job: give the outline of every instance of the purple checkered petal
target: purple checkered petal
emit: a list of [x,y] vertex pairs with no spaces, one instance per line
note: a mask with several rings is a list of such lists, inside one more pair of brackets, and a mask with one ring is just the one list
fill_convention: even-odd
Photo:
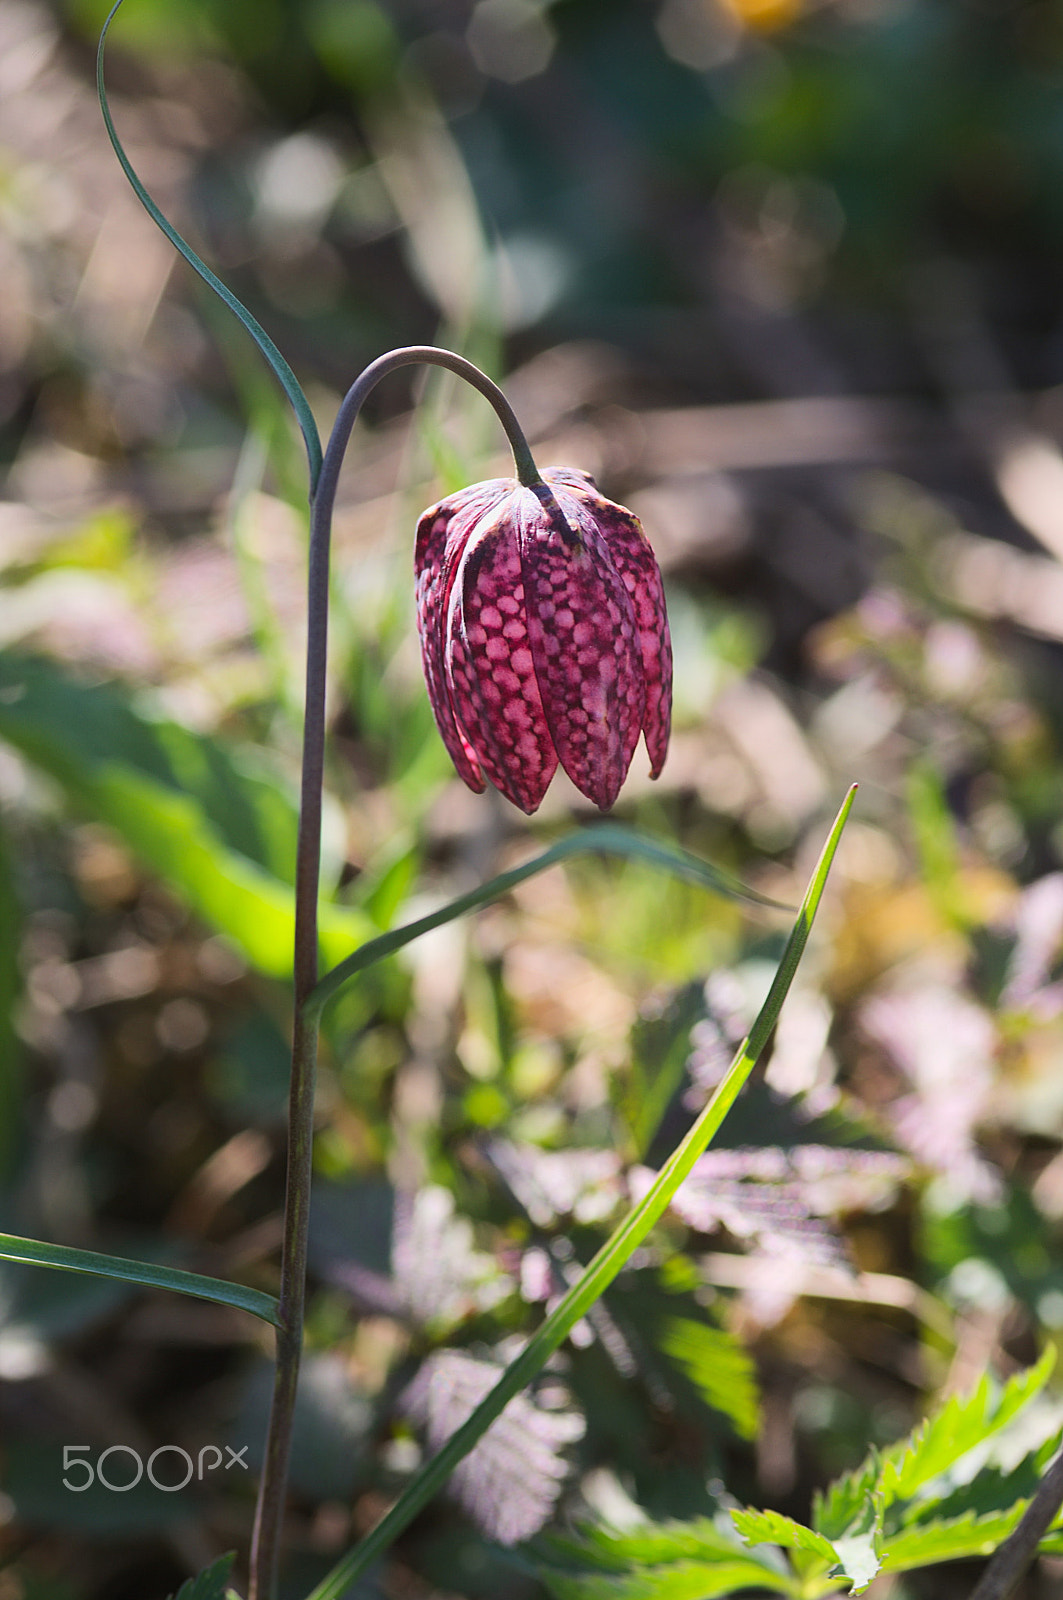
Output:
[[455,501],[459,497],[451,497],[428,509],[418,521],[415,549],[416,613],[428,696],[441,737],[460,777],[474,792],[483,792],[487,784],[471,743],[455,717],[447,682],[444,648],[444,624],[449,593],[460,554],[472,525]]
[[560,761],[580,791],[604,810],[614,803],[643,730],[654,776],[661,770],[668,744],[671,697],[671,649],[659,570],[636,517],[599,494],[586,473],[556,468],[531,490],[507,479],[481,483],[441,501],[419,519],[415,560],[417,613],[428,692],[438,726],[461,778],[477,792],[489,781],[528,814],[536,810]]
[[558,756],[549,731],[529,643],[516,526],[509,498],[482,520],[464,547],[459,577],[451,597],[446,626],[448,682],[458,720],[468,728],[483,770],[500,792],[530,815],[537,809],[557,768]]
[[662,579],[656,558],[637,517],[626,508],[600,495],[587,475],[566,469],[553,469],[544,474],[550,483],[582,500],[600,529],[612,560],[622,578],[634,607],[646,694],[643,726],[653,779],[659,776],[666,758],[670,735],[672,690],[672,652]]
[[595,521],[575,497],[559,486],[549,500],[540,500],[531,516],[522,506],[521,555],[529,639],[547,721],[559,759],[577,788],[604,811],[615,802],[640,735],[645,705],[645,692],[633,605]]

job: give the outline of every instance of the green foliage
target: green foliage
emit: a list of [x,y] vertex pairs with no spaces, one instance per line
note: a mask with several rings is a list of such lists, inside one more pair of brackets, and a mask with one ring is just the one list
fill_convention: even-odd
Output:
[[[953,1397],[910,1435],[885,1452],[872,1451],[864,1463],[816,1497],[811,1528],[775,1510],[734,1509],[730,1516],[735,1531],[765,1565],[759,1576],[734,1571],[734,1547],[717,1523],[650,1524],[621,1534],[605,1528],[587,1529],[579,1540],[547,1543],[543,1579],[560,1600],[655,1600],[666,1596],[723,1593],[723,1573],[732,1587],[773,1587],[812,1600],[845,1585],[855,1594],[865,1589],[879,1570],[897,1573],[937,1562],[988,1555],[1014,1530],[1061,1438],[1054,1426],[1045,1426],[1037,1446],[1017,1465],[1005,1471],[985,1464],[986,1453],[1042,1391],[1053,1366],[1051,1352],[1000,1387],[985,1379],[966,1397]],[[685,1587],[700,1567],[703,1591]]]
[[586,1528],[577,1539],[543,1539],[546,1562],[538,1568],[541,1578],[558,1600],[697,1600],[752,1588],[796,1595],[796,1583],[765,1554],[744,1549],[729,1528],[706,1518],[683,1522],[648,1524],[621,1533],[602,1528]]
[[[1042,1441],[1030,1460],[1014,1473],[978,1473],[987,1449],[1042,1391],[1055,1361],[1050,1348],[1034,1366],[1017,1374],[1001,1388],[985,1375],[968,1396],[953,1396],[907,1438],[885,1452],[872,1452],[862,1466],[831,1487],[814,1505],[815,1536],[838,1557],[831,1575],[851,1580],[853,1593],[862,1591],[881,1567],[897,1572],[932,1562],[988,1554],[1015,1528],[1056,1437]],[[775,1514],[735,1512],[736,1525],[748,1537],[792,1546],[797,1536],[790,1527],[785,1538],[768,1526]],[[971,1505],[963,1506],[964,1467],[972,1474]]]
[[884,1556],[892,1572],[910,1570],[937,1562],[990,1555],[1015,1528],[1026,1506],[1026,1501],[1019,1501],[1007,1510],[978,1517],[971,1513],[955,1519],[933,1520],[904,1529],[889,1539]]
[[[813,871],[766,998],[715,1092],[656,1176],[649,1189],[610,1236],[474,1411],[408,1484],[402,1496],[366,1538],[333,1568],[307,1600],[340,1600],[350,1582],[361,1575],[443,1485],[507,1405],[541,1370],[546,1361],[600,1298],[662,1216],[676,1191],[714,1138],[772,1034],[805,949],[857,791],[853,785],[843,801]],[[719,876],[714,870],[647,840],[645,850],[630,849],[639,836],[602,828],[594,830],[600,837],[615,833],[624,853],[639,854],[679,873],[701,876],[703,882]],[[532,865],[536,871],[574,842],[570,835]],[[478,901],[465,895],[447,907],[446,918]],[[515,879],[528,868],[494,879],[494,894],[504,878]],[[341,980],[350,973],[349,962],[330,976]],[[391,949],[387,938],[373,942],[383,953]],[[721,1593],[739,1581],[729,1573]],[[319,996],[329,991],[325,981],[313,992]]]
[[823,1492],[818,1491],[814,1497],[812,1523],[814,1528],[829,1540],[843,1537],[849,1528],[856,1526],[872,1498],[882,1469],[878,1453],[873,1450],[864,1463],[852,1472],[838,1478]]
[[734,1510],[732,1517],[736,1530],[750,1545],[769,1544],[814,1555],[832,1566],[838,1561],[834,1544],[819,1533],[776,1511]]
[[679,1561],[663,1569],[642,1565],[624,1576],[543,1574],[548,1587],[561,1600],[712,1600],[732,1592],[754,1589],[774,1588],[784,1592],[792,1592],[790,1586],[778,1581],[778,1576],[748,1560],[738,1559],[709,1565],[691,1561]]
[[[0,736],[56,781],[77,810],[116,829],[144,867],[157,873],[193,911],[231,938],[258,969],[280,978],[291,971],[294,924],[293,892],[297,811],[279,779],[211,738],[143,710],[120,684],[83,684],[46,659],[0,653]],[[336,960],[364,937],[369,925],[357,912],[326,903],[321,908],[321,945],[327,959]]]
[[645,1156],[666,1109],[681,1080],[688,1056],[691,1027],[704,1015],[704,997],[702,984],[689,984],[674,997],[664,1014],[651,1020],[640,1020],[633,1033],[630,1072],[622,1082],[618,1097],[619,1107],[630,1129],[633,1149],[641,1157]]
[[[541,855],[512,870],[497,875],[480,887],[451,901],[447,905],[413,923],[366,942],[322,978],[310,996],[310,1005],[319,1010],[352,978],[421,936],[497,899],[553,864],[587,853],[613,855],[649,864],[671,875],[730,899],[761,904],[776,904],[759,893],[741,885],[722,870],[688,852],[675,849],[641,833],[615,824],[597,824],[566,835]],[[784,958],[775,979],[785,990],[792,978]],[[798,943],[802,950],[809,928],[800,923],[801,936]],[[840,814],[843,822],[852,803],[852,791]],[[788,948],[796,964],[794,953],[797,928]]]
[[996,1388],[987,1373],[968,1396],[952,1396],[941,1410],[924,1422],[909,1439],[883,1454],[879,1485],[889,1502],[912,1501],[934,1481],[942,1479],[963,1457],[1001,1432],[1044,1387],[1055,1363],[1055,1351],[1049,1346],[1036,1365],[1012,1378],[1002,1389]]
[[708,1323],[684,1317],[672,1317],[667,1320],[659,1340],[660,1347],[690,1378],[709,1405],[729,1418],[741,1438],[755,1438],[759,1423],[759,1392],[752,1359],[733,1335]]

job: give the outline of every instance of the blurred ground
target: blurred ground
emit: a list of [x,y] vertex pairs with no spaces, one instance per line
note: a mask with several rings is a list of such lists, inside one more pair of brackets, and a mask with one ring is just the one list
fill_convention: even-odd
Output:
[[[750,1108],[727,1127],[727,1147],[854,1149],[896,1165],[815,1166],[727,1169],[731,1211],[678,1213],[555,1376],[567,1387],[552,1416],[542,1494],[564,1516],[629,1495],[662,1517],[705,1510],[719,1490],[804,1515],[811,1490],[990,1364],[1005,1375],[1063,1329],[1062,1145],[1063,436],[1063,31],[1055,4],[951,0],[477,0],[128,0],[109,46],[112,113],[155,199],[262,321],[297,371],[324,428],[361,365],[394,344],[437,341],[464,350],[503,381],[541,461],[581,465],[642,516],[666,572],[677,662],[674,749],[656,786],[640,753],[617,812],[792,900],[846,784],[863,786],[819,935]],[[254,348],[143,215],[107,144],[93,90],[93,0],[5,0],[0,12],[0,1003],[1,1219],[10,1231],[146,1255],[273,1286],[283,1175],[284,939],[262,909],[289,879],[301,692],[305,478],[295,434]],[[546,1248],[588,1254],[642,1162],[662,1158],[764,983],[781,927],[630,867],[585,864],[541,878],[471,924],[434,936],[337,1006],[327,1041],[317,1152],[322,1191],[288,1594],[302,1594],[400,1486],[435,1424],[404,1392],[449,1347],[496,1355],[539,1314]],[[9,1267],[0,1274],[0,1600],[155,1600],[224,1548],[245,1548],[252,1489],[236,1479],[199,1495],[65,1491],[61,1444],[203,1447],[261,1435],[268,1341],[235,1312]],[[337,519],[328,861],[337,950],[472,885],[588,809],[559,782],[534,822],[465,791],[449,772],[420,685],[408,571],[413,520],[442,489],[508,470],[491,413],[440,375],[389,379],[353,441]],[[712,1403],[698,1409],[658,1351],[653,1293],[664,1270],[755,1359],[763,1397],[755,1445]],[[501,1556],[490,1505],[427,1512],[372,1591],[409,1597],[544,1592]],[[954,1566],[891,1582],[896,1599],[961,1593],[971,1574]],[[219,911],[215,890],[237,857],[262,875]],[[1059,1586],[1046,1561],[1028,1593]]]

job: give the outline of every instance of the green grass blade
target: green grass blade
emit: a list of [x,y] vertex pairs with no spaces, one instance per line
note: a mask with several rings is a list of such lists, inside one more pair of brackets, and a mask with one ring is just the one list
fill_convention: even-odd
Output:
[[0,1259],[113,1278],[144,1286],[168,1289],[246,1311],[275,1326],[279,1326],[277,1300],[259,1290],[164,1265],[119,1257],[0,1233]]
[[658,1174],[651,1188],[603,1247],[475,1411],[438,1452],[417,1473],[394,1506],[358,1546],[343,1559],[310,1594],[306,1600],[340,1600],[349,1586],[372,1564],[442,1487],[457,1464],[466,1456],[513,1397],[529,1384],[574,1326],[602,1294],[663,1213],[674,1194],[718,1130],[770,1036],[804,950],[834,855],[856,793],[853,785],[839,811],[805,895],[769,993],[752,1028],[706,1107]]
[[791,909],[740,884],[737,880],[696,856],[614,823],[589,826],[564,838],[527,863],[503,873],[425,917],[364,944],[322,978],[308,998],[308,1010],[318,1014],[330,998],[350,979],[428,932],[492,902],[530,878],[569,857],[598,853],[640,860],[729,898],[776,909]]
[[106,38],[112,22],[124,0],[115,0],[101,30],[97,53],[97,92],[106,129],[116,155],[135,194],[151,218],[194,270],[236,316],[254,340],[274,372],[293,408],[305,443],[309,469],[311,493],[316,486],[322,463],[322,449],[316,423],[306,397],[291,368],[273,341],[250,312],[185,241],[152,200],[133,167],[120,140],[111,115],[104,80],[104,58]]

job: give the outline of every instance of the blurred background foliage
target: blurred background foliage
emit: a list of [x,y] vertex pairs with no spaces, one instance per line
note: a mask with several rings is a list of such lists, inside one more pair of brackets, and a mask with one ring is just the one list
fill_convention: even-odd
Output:
[[[361,365],[394,344],[435,341],[461,349],[504,381],[541,461],[579,464],[642,515],[665,568],[677,661],[674,750],[655,787],[640,754],[617,813],[793,900],[844,785],[863,784],[823,921],[763,1073],[670,1217],[494,1448],[413,1530],[365,1594],[542,1596],[532,1536],[546,1518],[707,1515],[728,1495],[806,1516],[811,1491],[988,1367],[1005,1377],[1063,1330],[1063,829],[1063,321],[1063,11],[1047,0],[128,0],[110,39],[112,111],[157,201],[276,337],[326,426]],[[0,45],[0,1224],[11,1231],[167,1260],[273,1288],[279,1244],[306,523],[301,451],[270,374],[136,206],[107,146],[92,89],[97,0],[3,0]],[[765,990],[781,926],[630,865],[583,862],[534,881],[469,924],[442,930],[348,992],[330,1010],[320,1095],[312,1302],[285,1594],[303,1594],[444,1434],[681,1132]],[[245,1551],[252,1490],[238,1471],[176,1493],[64,1490],[61,1447],[261,1445],[269,1345],[237,1312],[32,1269],[0,1269],[0,1600],[155,1600],[229,1546]],[[420,682],[409,576],[413,519],[439,492],[506,469],[495,422],[480,398],[438,374],[389,379],[354,438],[337,517],[323,944],[330,959],[527,855],[588,810],[560,780],[533,822],[463,789],[449,770]],[[890,1584],[898,1597],[954,1595],[971,1575],[949,1566]]]

